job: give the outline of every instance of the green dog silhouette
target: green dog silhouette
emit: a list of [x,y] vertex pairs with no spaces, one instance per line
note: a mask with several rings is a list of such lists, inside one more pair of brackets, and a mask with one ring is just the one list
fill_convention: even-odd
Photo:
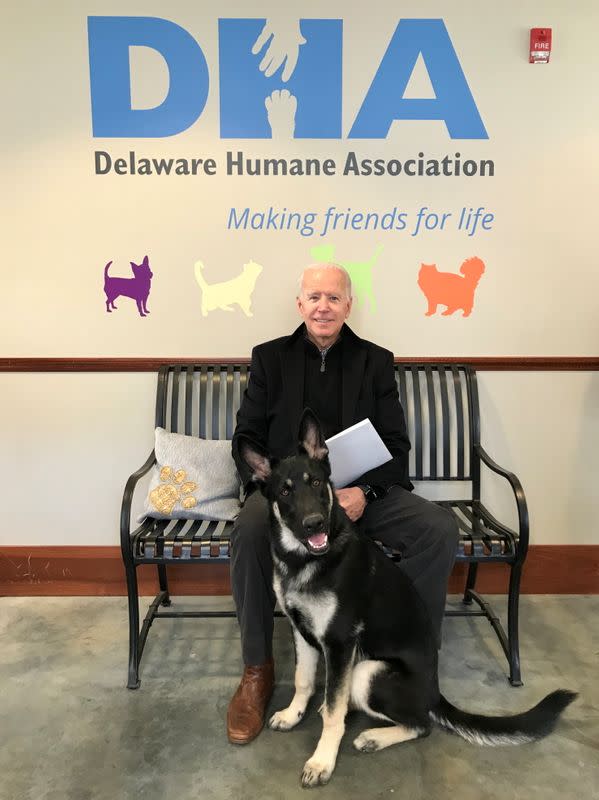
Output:
[[[384,247],[379,245],[375,250],[370,259],[364,262],[356,262],[338,261],[349,273],[352,283],[355,297],[360,306],[368,299],[370,313],[376,313],[376,300],[373,293],[372,284],[372,269]],[[312,248],[310,252],[313,259],[320,262],[334,262],[335,245],[325,243]]]

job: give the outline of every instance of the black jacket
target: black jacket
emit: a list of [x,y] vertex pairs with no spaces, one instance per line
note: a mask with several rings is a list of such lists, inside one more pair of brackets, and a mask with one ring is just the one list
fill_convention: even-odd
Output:
[[[245,434],[264,447],[273,457],[284,458],[297,451],[299,423],[303,410],[305,355],[304,336],[306,327],[302,324],[293,334],[258,345],[252,351],[250,378],[237,415],[237,425],[232,441],[233,456],[246,491],[250,488],[251,472],[240,456],[238,444],[240,434]],[[366,418],[370,420],[393,456],[392,460],[366,473],[352,483],[376,485],[386,489],[397,484],[411,490],[408,467],[408,453],[410,446],[404,414],[399,401],[391,352],[356,336],[348,326],[344,324],[341,334],[343,338],[342,391],[341,422],[344,429]]]

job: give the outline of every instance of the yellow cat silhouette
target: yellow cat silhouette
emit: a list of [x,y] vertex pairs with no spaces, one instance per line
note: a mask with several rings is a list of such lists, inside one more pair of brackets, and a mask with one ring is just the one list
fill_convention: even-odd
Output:
[[249,318],[253,315],[251,309],[252,294],[258,277],[262,271],[263,267],[255,262],[250,261],[244,265],[241,273],[232,279],[210,285],[206,282],[202,274],[204,266],[201,261],[197,261],[194,266],[195,278],[202,292],[201,309],[202,316],[207,316],[208,312],[217,309],[233,311],[232,305],[237,304]]

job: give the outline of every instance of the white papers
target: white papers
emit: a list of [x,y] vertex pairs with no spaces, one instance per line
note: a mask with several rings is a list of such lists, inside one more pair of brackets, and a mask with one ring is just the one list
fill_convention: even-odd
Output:
[[368,418],[367,418],[326,440],[332,471],[331,478],[336,488],[342,488],[370,470],[392,459],[391,454]]

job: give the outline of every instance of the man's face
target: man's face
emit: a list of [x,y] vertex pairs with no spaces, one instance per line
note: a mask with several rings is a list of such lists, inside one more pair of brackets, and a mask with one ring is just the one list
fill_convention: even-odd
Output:
[[297,301],[299,311],[305,322],[309,336],[319,347],[327,347],[335,341],[345,320],[349,314],[352,304],[352,298],[347,295],[346,281],[343,273],[333,268],[323,269],[313,268],[305,272],[301,291]]

